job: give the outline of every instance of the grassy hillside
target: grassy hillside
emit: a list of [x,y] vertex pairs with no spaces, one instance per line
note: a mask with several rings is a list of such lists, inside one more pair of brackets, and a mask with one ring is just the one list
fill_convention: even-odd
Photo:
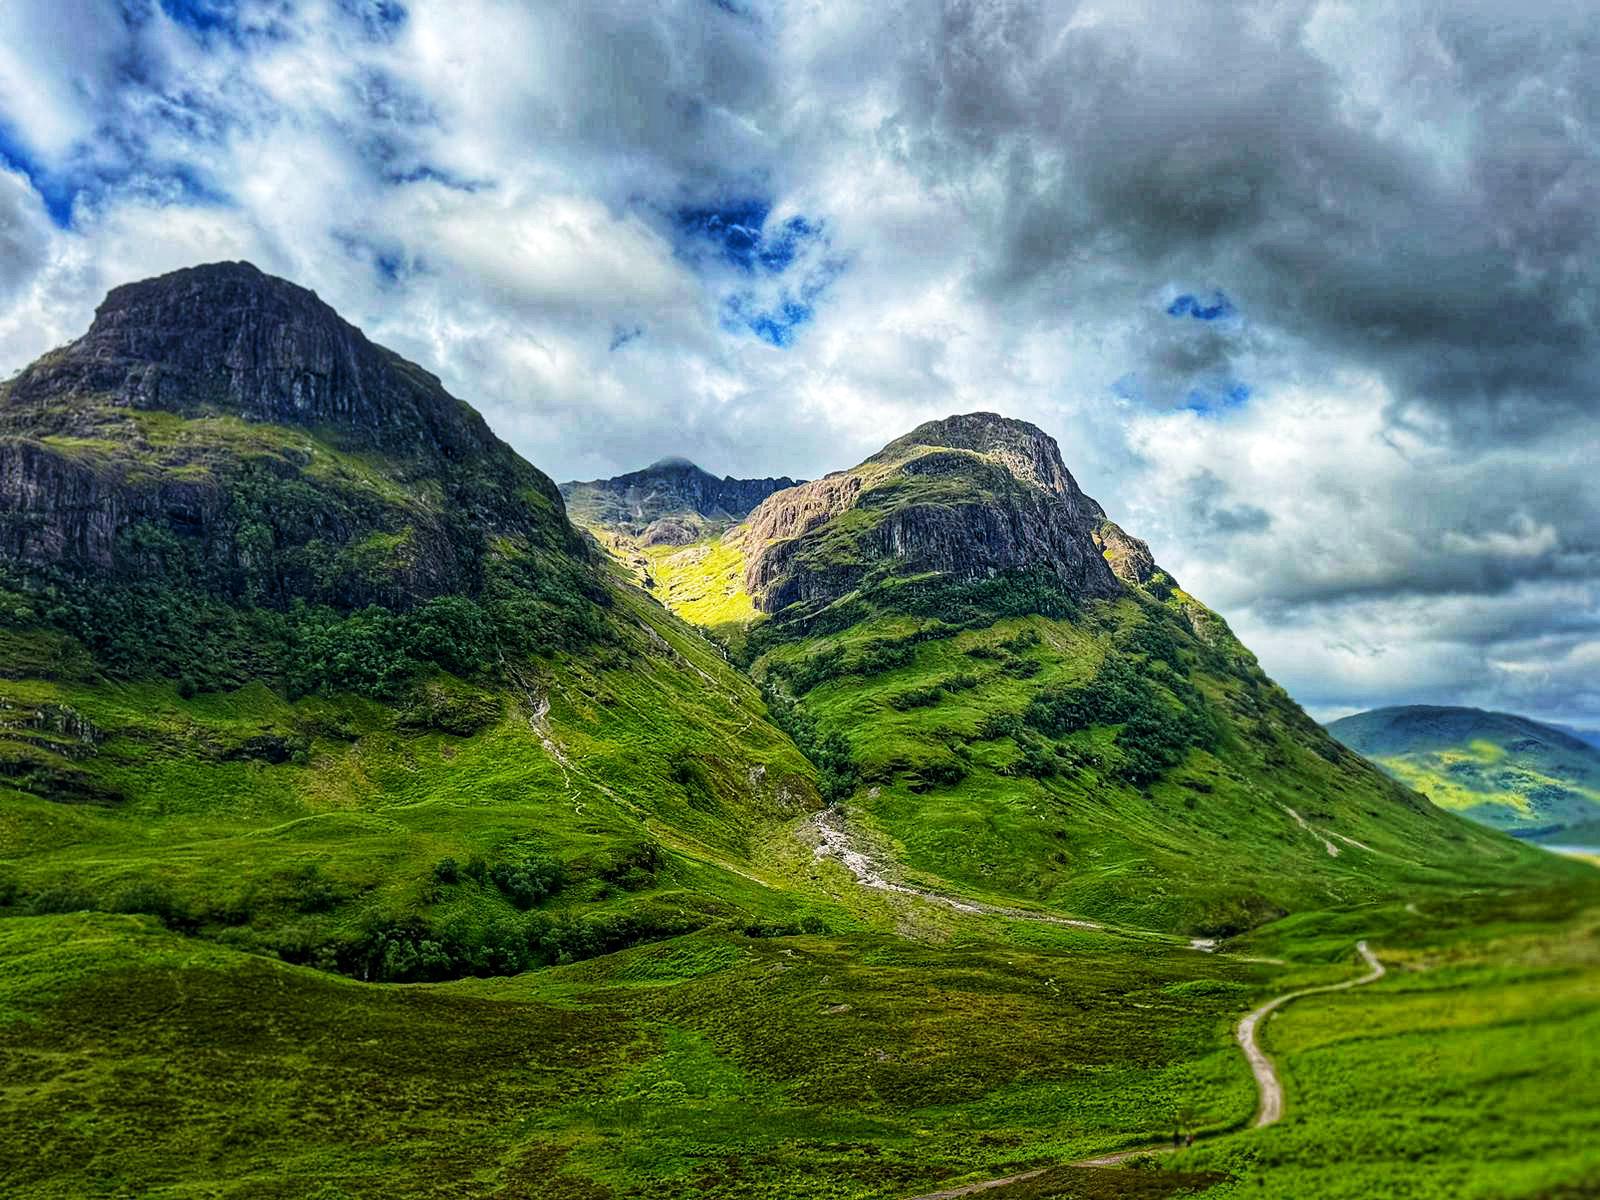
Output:
[[[859,467],[773,497],[743,525],[711,541],[669,550],[624,547],[624,556],[682,616],[713,628],[761,685],[775,716],[819,767],[824,797],[840,806],[848,836],[892,877],[907,884],[1123,925],[1211,937],[1232,935],[1289,913],[1516,879],[1535,881],[1572,869],[1441,812],[1332,740],[1267,676],[1222,620],[1180,589],[1069,480],[1049,439],[1029,425],[978,416],[933,424],[894,443]],[[750,610],[738,581],[760,577],[780,596],[794,579],[824,581],[822,592],[761,615]],[[1033,554],[1028,564],[999,570],[960,557],[979,542],[985,554]],[[1038,512],[1060,523],[1054,534],[1037,538],[1013,520]],[[1103,582],[1073,557],[1087,550],[1100,564]],[[927,556],[943,554],[947,570],[925,570]]]
[[[911,457],[884,522],[808,529],[804,571],[847,566],[848,591],[761,615],[748,587],[750,528],[682,548],[598,534],[617,560],[590,551],[537,471],[503,448],[465,454],[482,422],[322,312],[308,337],[343,338],[377,372],[359,397],[412,396],[438,426],[314,427],[222,410],[236,379],[215,379],[174,413],[43,386],[98,376],[104,356],[67,354],[0,398],[27,488],[1,490],[0,711],[0,1178],[16,1197],[491,1197],[890,1200],[1033,1168],[1046,1172],[994,1197],[1299,1195],[1342,1170],[1378,1195],[1423,1155],[1469,1196],[1500,1172],[1529,1200],[1592,1177],[1596,1161],[1573,1126],[1500,1128],[1500,1108],[1462,1105],[1388,1136],[1405,1100],[1349,1031],[1365,1018],[1339,1000],[1305,1003],[1282,1033],[1291,1122],[1265,1139],[1243,1131],[1257,1098],[1232,1033],[1241,1012],[1284,989],[1346,978],[1357,937],[1417,968],[1384,993],[1381,1029],[1439,1101],[1501,1079],[1518,1115],[1543,1088],[1591,1101],[1558,1039],[1589,1037],[1600,876],[1441,813],[1320,734],[1213,616],[1156,572],[1121,587],[1093,551],[1087,498],[1070,542],[1016,542],[1099,581],[1084,595],[1054,568],[939,573],[874,548],[949,527],[953,467],[1050,479],[1051,462],[984,450]],[[1201,1147],[1143,1171],[1073,1167],[1078,1159],[1166,1136],[1175,1124],[1203,1132]],[[1515,1038],[1460,997],[1470,988],[1542,1032]],[[87,488],[124,522],[112,535],[63,499]],[[1023,513],[1053,509],[1015,475],[994,492]],[[1312,1146],[1295,1117],[1321,1113],[1338,1138]],[[865,887],[859,852],[900,885]],[[1143,547],[1121,536],[1116,562],[1137,567]],[[1380,1100],[1338,1090],[1346,1069]]]
[[1543,873],[1546,857],[1441,813],[1325,738],[1218,625],[1195,628],[1173,608],[1143,594],[1064,617],[1008,617],[968,627],[939,618],[887,613],[831,634],[780,642],[755,633],[753,667],[782,712],[786,697],[848,760],[848,780],[833,790],[862,840],[905,868],[908,878],[977,896],[1020,898],[1082,916],[1208,935],[1234,933],[1284,913]]
[[10,777],[0,790],[0,911],[39,914],[84,910],[152,914],[174,930],[367,978],[421,979],[496,972],[589,955],[719,922],[796,924],[804,906],[793,897],[753,886],[733,871],[769,826],[817,806],[812,768],[764,716],[760,695],[703,642],[644,596],[619,588],[609,613],[617,639],[592,655],[560,656],[515,666],[507,684],[431,674],[388,703],[343,693],[290,700],[261,684],[186,697],[171,682],[0,680],[0,720]]
[[1411,706],[1373,710],[1329,723],[1333,735],[1439,805],[1490,826],[1526,836],[1581,841],[1600,827],[1600,751],[1567,732],[1518,716],[1463,707]]

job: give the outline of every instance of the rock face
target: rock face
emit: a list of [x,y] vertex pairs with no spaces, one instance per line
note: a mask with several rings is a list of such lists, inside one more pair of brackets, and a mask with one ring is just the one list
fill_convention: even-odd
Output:
[[73,407],[55,403],[65,397],[96,398],[110,404],[196,415],[209,411],[229,412],[252,422],[334,427],[351,443],[449,458],[504,449],[478,413],[446,393],[435,376],[372,342],[309,291],[242,262],[204,265],[116,288],[103,301],[87,334],[31,366],[12,382],[0,428],[26,417],[34,432],[70,432],[75,425]]
[[982,578],[1017,569],[1042,569],[1054,575],[1070,594],[1083,599],[1115,596],[1122,588],[1094,537],[1105,518],[1102,508],[1080,490],[1065,467],[1055,441],[1029,423],[978,412],[926,423],[853,469],[773,494],[748,518],[744,540],[747,558],[746,585],[760,610],[773,613],[799,601],[825,605],[886,571],[906,575],[932,572],[962,579]]
[[686,544],[698,539],[706,523],[729,523],[741,519],[774,492],[795,486],[796,481],[787,477],[758,479],[717,478],[686,459],[666,458],[644,469],[608,479],[562,483],[561,492],[575,521],[643,538],[646,544]]
[[308,291],[239,262],[186,269],[111,291],[82,339],[47,355],[0,389],[0,568],[48,570],[89,579],[142,578],[167,566],[210,591],[277,603],[300,597],[347,607],[378,603],[400,607],[422,597],[477,590],[492,543],[583,557],[582,543],[566,520],[555,484],[495,437],[478,413],[446,392],[432,375],[372,342]]
[[1118,579],[1128,585],[1142,585],[1147,583],[1160,571],[1146,542],[1126,533],[1120,526],[1108,520],[1102,520],[1093,527],[1092,536],[1111,569]]

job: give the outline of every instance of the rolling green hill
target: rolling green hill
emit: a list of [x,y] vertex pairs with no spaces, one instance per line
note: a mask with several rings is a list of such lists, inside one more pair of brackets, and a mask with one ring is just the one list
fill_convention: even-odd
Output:
[[1331,734],[1437,804],[1489,826],[1536,839],[1600,841],[1600,750],[1563,730],[1518,716],[1463,707],[1403,706],[1368,711],[1331,722],[1327,728]]

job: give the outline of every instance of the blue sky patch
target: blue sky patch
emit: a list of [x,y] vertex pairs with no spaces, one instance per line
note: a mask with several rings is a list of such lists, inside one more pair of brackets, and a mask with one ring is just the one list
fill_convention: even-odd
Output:
[[1178,295],[1166,308],[1167,315],[1175,317],[1187,317],[1202,321],[1214,321],[1237,315],[1237,309],[1222,291],[1215,290],[1209,303],[1193,294],[1185,293]]
[[382,177],[385,183],[395,186],[424,182],[433,182],[452,190],[470,193],[476,193],[492,185],[485,182],[462,177],[425,163],[406,170],[386,170]]
[[843,269],[843,262],[827,255],[828,241],[824,222],[796,214],[776,223],[771,221],[772,204],[762,197],[749,197],[704,207],[685,207],[672,214],[680,255],[703,273],[729,267],[744,280],[723,298],[718,321],[727,331],[749,333],[775,347],[793,345],[797,329],[815,319],[817,301]]
[[194,33],[203,36],[219,32],[234,33],[237,28],[237,0],[159,0],[160,7],[169,19]]
[[774,306],[762,307],[752,293],[742,292],[727,297],[722,305],[721,326],[731,332],[749,332],[775,347],[786,348],[793,344],[796,330],[814,318],[815,309],[811,304],[790,296],[782,297]]
[[1215,388],[1192,388],[1186,396],[1181,409],[1205,416],[1212,416],[1241,407],[1249,401],[1253,390],[1241,381],[1227,381]]
[[51,220],[60,229],[70,228],[73,203],[78,189],[47,171],[4,124],[0,124],[0,164],[24,176],[40,197]]
[[770,203],[757,199],[745,199],[709,208],[682,208],[674,216],[674,221],[681,238],[686,242],[691,253],[709,246],[715,248],[723,259],[747,272],[753,270],[756,264],[764,226],[770,210]]

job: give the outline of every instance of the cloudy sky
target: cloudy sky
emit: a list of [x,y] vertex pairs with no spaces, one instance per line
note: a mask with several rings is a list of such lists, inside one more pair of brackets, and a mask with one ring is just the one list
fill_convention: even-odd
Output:
[[240,257],[312,287],[373,336],[431,368],[555,478],[604,476],[680,453],[719,473],[815,475],[853,462],[922,419],[984,408],[1034,420],[1056,436],[1075,476],[1193,592],[1224,613],[1272,672],[1321,718],[1385,702],[1462,701],[1600,726],[1600,341],[1600,19],[1591,0],[1473,3],[834,3],[822,0],[3,0],[0,4],[0,377],[83,330],[108,286],[200,261]]

